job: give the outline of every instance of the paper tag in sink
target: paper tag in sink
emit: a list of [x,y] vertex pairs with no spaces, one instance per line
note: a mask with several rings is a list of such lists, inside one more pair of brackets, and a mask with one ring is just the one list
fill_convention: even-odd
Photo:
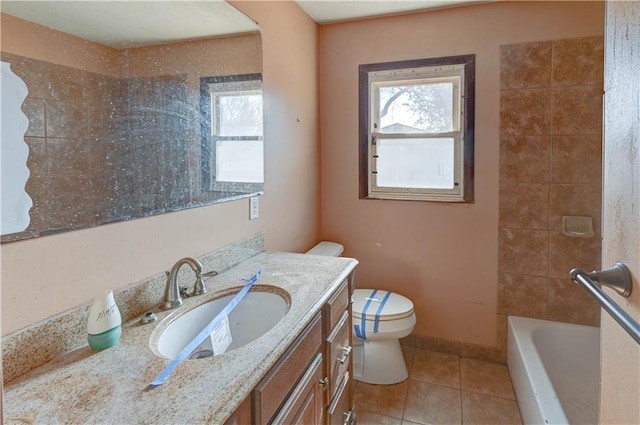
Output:
[[195,359],[219,355],[224,353],[233,341],[230,330],[228,317],[225,317],[222,321],[212,332],[207,339],[206,339],[197,347],[193,351],[188,358],[191,359]]

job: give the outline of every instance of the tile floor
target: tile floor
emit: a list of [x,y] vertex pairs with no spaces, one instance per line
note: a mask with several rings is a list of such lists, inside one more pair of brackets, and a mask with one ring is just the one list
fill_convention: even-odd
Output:
[[398,384],[385,386],[372,385],[360,382],[356,382],[354,400],[358,425],[404,425],[427,424],[439,425],[458,424],[522,424],[508,371],[505,365],[419,349],[403,347],[410,379]]

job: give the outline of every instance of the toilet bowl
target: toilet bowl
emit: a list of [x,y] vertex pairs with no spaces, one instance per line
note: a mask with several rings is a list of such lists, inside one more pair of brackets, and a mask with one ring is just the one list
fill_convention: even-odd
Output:
[[[353,356],[353,371],[354,379],[365,383],[386,385],[401,382],[408,378],[408,373],[400,345],[399,339],[409,335],[414,329],[416,322],[416,318],[412,301],[401,295],[389,291],[376,289],[356,289],[352,296]],[[332,242],[321,242],[306,253],[314,255],[339,256],[344,252],[342,245]]]

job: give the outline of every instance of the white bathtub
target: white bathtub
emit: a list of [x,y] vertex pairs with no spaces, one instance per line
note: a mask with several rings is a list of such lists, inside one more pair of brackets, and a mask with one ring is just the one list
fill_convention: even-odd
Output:
[[508,365],[522,418],[524,424],[598,424],[600,372],[600,345],[599,328],[511,316],[508,319]]

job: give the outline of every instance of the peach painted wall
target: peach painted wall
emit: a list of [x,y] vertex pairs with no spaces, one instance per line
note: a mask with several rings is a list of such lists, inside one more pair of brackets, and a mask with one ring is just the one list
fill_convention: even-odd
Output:
[[265,231],[267,250],[302,251],[318,240],[319,206],[318,184],[319,174],[317,84],[317,25],[293,2],[242,2],[233,4],[261,25],[263,42],[263,71],[265,98],[265,195],[260,198],[260,218],[253,221],[248,220],[248,200],[242,200],[33,239],[0,245],[2,298],[2,335],[6,334],[60,312],[89,301],[104,289],[116,289],[168,269],[178,259],[185,256],[198,256],[259,231]]
[[185,64],[188,64],[188,70],[196,75],[222,75],[246,73],[260,73],[262,69],[262,44],[260,34],[246,34],[237,36],[223,37],[154,46],[127,49],[123,51],[125,68],[124,77],[131,78],[180,74],[185,72]]
[[[498,237],[500,71],[499,45],[595,35],[603,33],[604,10],[602,2],[500,2],[430,12],[321,26],[319,31],[322,201],[321,234],[323,239],[339,241],[345,245],[345,255],[360,260],[357,282],[358,287],[377,287],[392,290],[413,299],[418,319],[415,334],[496,348]],[[358,200],[358,64],[476,53],[475,166],[475,202],[471,204],[441,204],[425,202]]]
[[[32,58],[60,65],[74,67],[85,71],[114,76],[120,76],[121,72],[120,54],[118,50],[96,43],[87,41],[80,38],[5,14],[0,13],[0,44],[2,51]],[[60,49],[61,45],[68,46],[68,48]]]

